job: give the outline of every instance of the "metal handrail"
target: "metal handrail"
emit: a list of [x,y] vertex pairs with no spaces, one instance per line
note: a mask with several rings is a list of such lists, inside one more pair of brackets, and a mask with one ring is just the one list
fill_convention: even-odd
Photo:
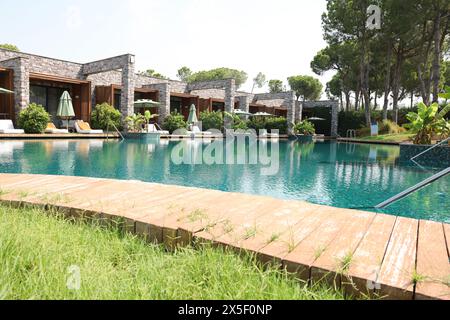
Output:
[[379,204],[380,205],[375,206],[375,209],[382,209],[394,203],[425,187],[432,183],[449,174],[450,174],[450,167],[448,167],[448,168],[419,183],[412,187],[387,200]]
[[450,141],[450,137],[446,139],[431,147],[415,156],[410,159],[412,161],[434,149],[443,144],[449,141]]

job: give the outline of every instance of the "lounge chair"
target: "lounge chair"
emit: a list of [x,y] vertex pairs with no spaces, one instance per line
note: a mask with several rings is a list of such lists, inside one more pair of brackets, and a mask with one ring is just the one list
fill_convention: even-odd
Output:
[[260,130],[260,134],[259,137],[262,138],[279,138],[279,134],[277,133],[267,133],[269,132],[265,129],[261,129],[263,130]]
[[13,124],[12,120],[0,120],[0,133],[3,134],[23,134],[25,133],[24,130],[20,129],[15,129]]
[[164,135],[168,135],[170,134],[169,131],[162,130],[158,129],[157,125],[153,124],[149,124],[147,129],[147,133],[158,133]]
[[55,125],[52,123],[48,123],[46,130],[45,128],[45,133],[50,134],[68,134],[69,132],[68,130],[64,129],[57,129]]
[[103,130],[94,130],[90,127],[89,123],[85,122],[81,120],[77,120],[79,121],[75,121],[75,128],[77,132],[77,133],[84,134],[102,134],[104,133]]

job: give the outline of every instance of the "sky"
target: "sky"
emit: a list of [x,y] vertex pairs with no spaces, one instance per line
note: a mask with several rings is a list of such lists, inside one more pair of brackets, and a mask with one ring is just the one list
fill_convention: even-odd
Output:
[[[316,76],[310,69],[310,63],[316,53],[326,46],[321,27],[321,16],[326,8],[326,0],[116,0],[60,0],[42,0],[38,1],[22,0],[8,1],[0,0],[2,11],[0,43],[11,43],[17,45],[21,51],[82,63],[127,53],[136,54],[136,70],[152,69],[176,80],[177,69],[186,65],[194,71],[205,70],[218,67],[226,67],[244,70],[249,76],[249,80],[241,89],[249,91],[252,87],[252,80],[258,72],[263,72],[268,79],[279,79],[285,81],[288,76],[303,74]],[[324,85],[333,75],[329,73],[320,78]],[[268,88],[254,90],[261,93]]]

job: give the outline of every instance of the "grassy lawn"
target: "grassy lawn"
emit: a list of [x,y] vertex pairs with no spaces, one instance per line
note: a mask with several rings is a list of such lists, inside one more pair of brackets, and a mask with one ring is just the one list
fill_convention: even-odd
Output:
[[[181,249],[174,253],[169,253],[159,246],[147,244],[135,237],[83,222],[68,221],[61,217],[49,215],[41,211],[32,209],[14,209],[0,205],[0,299],[254,299],[342,299],[342,295],[333,290],[320,287],[307,287],[281,271],[269,269],[263,271],[251,257],[243,257],[218,249],[206,248],[197,250],[189,249]],[[74,265],[78,266],[81,274],[81,290],[68,290],[66,283],[71,274],[68,268]]]
[[391,142],[401,143],[410,141],[414,136],[414,134],[406,133],[402,133],[398,134],[390,134],[374,136],[370,136],[358,138],[356,139],[370,141]]

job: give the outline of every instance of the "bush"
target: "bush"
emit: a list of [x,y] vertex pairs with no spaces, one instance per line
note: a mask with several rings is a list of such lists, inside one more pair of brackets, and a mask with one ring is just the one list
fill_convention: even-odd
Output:
[[261,130],[266,128],[266,122],[264,118],[260,117],[252,117],[248,122],[248,127],[251,129],[253,129],[258,132]]
[[208,112],[209,111],[205,111],[200,113],[199,121],[203,122],[202,123],[202,128],[204,131],[214,129],[220,130],[223,128],[224,124],[224,120],[222,112],[218,111]]
[[313,123],[307,120],[303,120],[305,121],[298,122],[298,123],[294,125],[294,130],[295,134],[312,135],[316,134],[315,133],[315,127]]
[[185,120],[184,121],[184,116],[176,112],[174,112],[165,118],[163,125],[163,128],[171,133],[172,133],[178,129],[185,129],[187,128],[187,124]]
[[19,113],[18,122],[18,126],[23,129],[26,133],[35,134],[43,133],[51,119],[50,115],[47,113],[43,106],[39,105],[33,103]]
[[266,121],[265,128],[268,130],[278,130],[279,132],[279,134],[287,134],[288,129],[287,120],[286,118],[282,117],[278,117],[274,118],[270,118],[266,119]]
[[94,109],[91,114],[91,124],[93,128],[98,129],[107,130],[111,129],[113,125],[120,129],[121,125],[121,113],[112,106],[106,103],[102,103],[104,104],[97,105]]

